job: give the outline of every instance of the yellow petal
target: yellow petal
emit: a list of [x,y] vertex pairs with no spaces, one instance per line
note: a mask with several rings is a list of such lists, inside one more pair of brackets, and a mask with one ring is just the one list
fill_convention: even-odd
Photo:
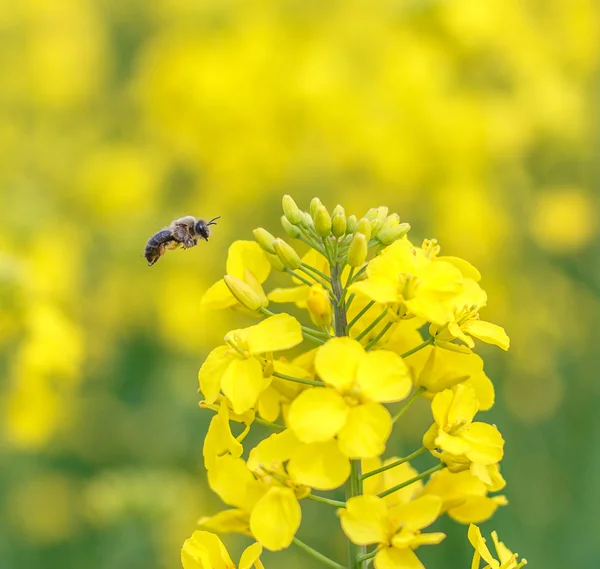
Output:
[[303,444],[295,448],[287,465],[287,471],[295,483],[305,485],[318,490],[331,490],[339,487],[347,480],[350,474],[350,463],[348,459],[339,449],[336,441],[332,440],[326,442]]
[[331,339],[318,349],[315,359],[315,368],[320,378],[326,383],[340,390],[349,386],[354,382],[359,364],[365,356],[365,351],[359,342],[348,337]]
[[495,399],[495,392],[493,384],[490,378],[486,375],[483,370],[473,374],[465,383],[474,389],[479,405],[479,410],[484,411],[488,410],[493,406]]
[[270,470],[274,470],[282,463],[288,460],[294,454],[300,443],[292,431],[288,429],[280,433],[273,434],[263,440],[250,452],[247,464],[247,467],[254,472],[260,472],[263,466]]
[[447,389],[436,394],[432,401],[431,406],[432,413],[436,424],[441,428],[445,428],[448,423],[448,414],[454,398],[453,390]]
[[300,323],[293,317],[285,313],[282,313],[268,318],[256,325],[245,329],[247,349],[252,354],[259,354],[284,350],[291,348],[302,342],[303,338]]
[[413,549],[422,545],[434,545],[438,544],[446,538],[445,534],[441,532],[435,532],[431,533],[420,533],[415,536],[412,542],[412,547]]
[[201,309],[206,310],[221,310],[236,305],[237,301],[231,293],[224,280],[222,279],[211,286],[203,295],[201,301]]
[[387,542],[392,531],[385,502],[382,499],[372,495],[363,495],[355,497],[349,499],[346,504],[346,508],[338,510],[342,528],[347,537],[355,544],[364,545],[383,543]]
[[262,546],[258,543],[254,543],[245,549],[242,554],[240,560],[239,564],[238,569],[250,569],[252,566],[259,558],[262,553]]
[[[383,481],[381,473],[367,478],[363,481],[363,493],[376,495],[377,494],[384,490],[382,483]],[[374,458],[362,459],[361,462],[361,470],[363,474],[377,469],[382,466],[382,460],[378,457],[372,457]]]
[[229,509],[220,512],[213,516],[209,517],[204,517],[198,520],[198,527],[219,533],[240,533],[246,535],[251,535],[249,528],[249,512],[239,509]]
[[499,569],[499,565],[498,561],[494,559],[486,545],[485,540],[482,536],[479,529],[475,524],[470,524],[468,531],[468,538],[470,543],[481,556],[485,562],[489,564],[492,569]]
[[214,403],[219,395],[222,377],[230,363],[234,359],[231,354],[231,348],[228,346],[221,346],[211,351],[199,370],[198,376],[200,388],[208,404]]
[[425,495],[410,502],[398,506],[393,509],[393,517],[398,527],[405,527],[412,530],[419,530],[432,524],[439,516],[443,501],[440,497],[432,495]]
[[301,285],[301,286],[289,288],[277,288],[271,291],[267,296],[268,300],[278,303],[295,303],[300,308],[306,308],[308,296],[311,288],[306,285]]
[[249,496],[249,488],[257,482],[252,474],[248,469],[244,460],[240,458],[236,458],[230,455],[225,455],[217,459],[214,467],[208,471],[208,480],[210,488],[227,504],[249,511],[252,504],[252,496]]
[[219,407],[218,414],[211,419],[203,447],[203,455],[206,469],[210,470],[215,464],[215,462],[219,456],[228,453],[235,457],[241,456],[243,452],[243,448],[241,444],[233,435],[230,428],[228,407],[224,404]]
[[271,271],[271,266],[264,252],[255,241],[244,241],[240,240],[232,243],[228,251],[226,269],[226,273],[237,277],[244,280],[245,269],[250,270],[258,281],[262,284],[266,279]]
[[252,408],[256,403],[259,395],[264,388],[262,366],[256,358],[251,357],[246,359],[234,358],[227,368],[221,380],[221,388],[224,395],[231,401],[234,412],[240,414]]
[[399,293],[397,284],[390,280],[385,280],[374,278],[368,278],[366,280],[354,283],[348,288],[349,293],[359,294],[363,295],[376,302],[383,304],[392,304],[400,302],[402,299]]
[[268,421],[273,422],[278,418],[280,412],[281,394],[274,388],[272,382],[271,385],[259,395],[257,408],[260,416]]
[[375,569],[426,569],[420,561],[414,552],[410,549],[399,549],[392,547],[387,547],[376,554],[374,561],[374,565]]
[[448,412],[448,423],[452,425],[459,423],[467,424],[471,422],[478,410],[479,404],[474,389],[466,384],[460,384],[454,388],[454,396]]
[[287,419],[289,426],[300,440],[307,443],[323,441],[327,441],[336,435],[340,429],[344,426],[349,410],[342,396],[334,390],[329,388],[314,387],[303,391],[290,405]]
[[340,450],[350,458],[358,459],[378,456],[384,452],[387,440],[392,428],[392,421],[390,413],[380,403],[368,403],[351,408],[345,424],[338,434]]
[[254,536],[263,546],[272,551],[284,549],[290,545],[301,522],[301,509],[297,499],[292,489],[280,487],[271,487],[268,491],[255,505],[250,516],[250,528]]
[[462,258],[450,256],[438,256],[436,260],[450,263],[455,267],[462,273],[463,277],[471,279],[478,283],[481,279],[481,275],[479,271],[470,263]]
[[[419,475],[419,473],[407,462],[386,471],[381,475],[383,479],[383,491],[405,482]],[[392,493],[383,499],[390,505],[395,504],[407,503],[412,500],[419,492],[424,484],[420,480],[408,486]],[[394,462],[397,458],[391,458],[384,461],[384,466]]]
[[461,455],[467,452],[470,448],[470,444],[460,436],[455,436],[449,435],[445,432],[440,430],[435,440],[435,446],[449,453],[456,455]]
[[461,434],[462,438],[466,440],[470,446],[470,450],[465,453],[470,460],[476,463],[483,464],[493,464],[499,462],[503,456],[503,451],[504,441],[499,431],[494,426],[484,423],[478,422],[470,425],[469,429]]
[[385,350],[379,350],[366,354],[359,363],[357,374],[357,382],[364,397],[371,400],[383,403],[400,401],[407,397],[412,386],[409,370],[401,357],[393,352]]
[[181,556],[184,569],[227,569],[234,566],[224,545],[218,536],[209,532],[197,530],[184,543]]
[[510,346],[510,340],[503,328],[497,325],[487,322],[479,320],[470,320],[462,327],[464,331],[487,343],[495,345],[506,351]]
[[448,510],[448,515],[453,519],[460,523],[480,523],[485,521],[492,516],[500,504],[498,501],[486,496],[472,496],[466,498],[462,504]]

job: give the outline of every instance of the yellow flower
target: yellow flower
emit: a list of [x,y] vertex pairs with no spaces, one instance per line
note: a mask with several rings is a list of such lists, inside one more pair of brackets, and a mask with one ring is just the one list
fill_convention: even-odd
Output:
[[[181,558],[183,569],[236,569],[224,545],[217,535],[205,531],[197,530],[184,543],[181,552]],[[257,569],[264,569],[264,567],[259,559],[263,549],[259,543],[254,543],[245,549],[241,556],[237,569],[249,569],[253,566]]]
[[367,279],[353,284],[349,288],[350,292],[360,293],[377,302],[389,305],[392,312],[399,318],[416,316],[437,324],[444,325],[451,317],[450,300],[461,292],[463,277],[460,271],[450,263],[439,261],[434,263],[419,249],[415,248],[407,239],[403,238],[395,242],[384,250],[381,254],[370,262],[367,268]]
[[[226,274],[237,278],[250,287],[257,297],[261,299],[264,306],[269,304],[261,285],[266,281],[271,269],[271,265],[265,253],[255,241],[238,241],[233,242],[229,249],[226,266]],[[202,298],[201,304],[202,308],[216,310],[228,308],[234,308],[242,311],[246,310],[232,294],[224,279],[221,279],[207,290]]]
[[315,368],[319,376],[327,386],[310,388],[300,393],[290,406],[288,417],[289,426],[301,441],[306,443],[325,442],[337,437],[339,448],[348,458],[367,458],[380,455],[383,451],[392,426],[391,416],[381,403],[400,401],[408,395],[412,384],[405,364],[397,354],[384,350],[368,352],[355,340],[347,337],[332,339],[318,349],[315,358]]
[[510,345],[510,340],[503,328],[494,324],[480,320],[479,310],[487,304],[487,295],[473,279],[465,278],[463,283],[464,287],[463,292],[451,300],[452,313],[450,319],[443,323],[433,323],[429,330],[430,334],[435,337],[435,342],[438,346],[453,350],[465,349],[463,345],[453,343],[453,340],[458,339],[470,349],[474,348],[475,344],[471,336],[475,337],[487,343],[493,344],[507,351]]
[[447,389],[437,394],[432,401],[432,411],[435,422],[423,437],[424,446],[430,449],[440,449],[452,455],[466,458],[466,462],[485,466],[497,463],[502,459],[504,442],[501,435],[495,427],[486,423],[472,421],[479,408],[479,404],[474,390],[471,386],[460,384],[451,389]]
[[478,478],[467,471],[453,473],[446,469],[433,474],[428,482],[422,490],[422,495],[437,495],[443,500],[442,511],[447,513],[453,519],[461,523],[480,523],[490,518],[499,506],[508,504],[504,496],[488,497],[488,491],[497,491],[504,487],[505,483],[496,467],[497,475],[497,483],[493,488],[489,488]]
[[518,562],[518,554],[512,552],[499,540],[496,531],[492,532],[492,537],[498,558],[497,560],[493,557],[486,544],[486,540],[483,538],[479,528],[475,525],[471,524],[468,531],[468,539],[475,550],[473,559],[471,569],[479,569],[481,558],[488,564],[483,569],[519,569],[528,563],[525,558]]
[[351,498],[347,501],[345,509],[338,510],[343,530],[351,541],[360,545],[378,544],[378,551],[374,559],[375,569],[425,569],[414,552],[420,545],[438,544],[445,538],[445,534],[437,532],[423,534],[420,530],[430,525],[438,518],[443,501],[437,496],[423,496],[407,503],[401,503],[390,508],[383,499],[372,495],[364,495]]
[[329,328],[332,316],[332,307],[328,293],[322,285],[318,283],[311,286],[310,288],[306,302],[310,317],[314,324],[322,328]]
[[[416,477],[419,473],[407,462],[365,479],[363,483],[363,493],[376,495],[382,492],[405,482]],[[413,483],[384,497],[383,500],[390,506],[401,503],[405,503],[409,502],[418,496],[423,486],[422,480],[418,480]],[[365,473],[393,463],[397,461],[399,457],[391,457],[382,462],[380,458],[366,459],[362,461],[362,471]]]
[[215,403],[220,391],[231,401],[235,413],[240,414],[254,407],[261,393],[267,388],[271,381],[270,372],[266,378],[263,368],[267,361],[267,355],[273,352],[288,349],[302,342],[302,333],[300,324],[296,319],[286,314],[280,314],[268,318],[254,326],[229,332],[225,338],[227,345],[216,348],[208,356],[199,371],[200,388],[208,404]]
[[218,457],[228,453],[235,457],[241,456],[243,452],[243,448],[241,442],[245,437],[249,429],[249,425],[246,429],[238,438],[234,437],[230,429],[229,416],[229,411],[227,405],[222,403],[219,407],[217,415],[212,418],[204,441],[203,452],[205,467],[209,470],[214,466],[215,462]]

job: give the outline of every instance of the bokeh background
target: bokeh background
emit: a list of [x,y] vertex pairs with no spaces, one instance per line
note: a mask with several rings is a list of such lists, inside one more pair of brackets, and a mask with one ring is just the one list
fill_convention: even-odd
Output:
[[[600,290],[599,201],[600,4],[595,0],[355,0],[333,1],[139,0],[25,0],[1,3],[0,24],[0,568],[170,569],[179,567],[179,549],[200,515],[214,514],[222,505],[206,489],[200,451],[210,412],[199,410],[196,373],[203,359],[230,326],[247,324],[226,315],[200,312],[201,293],[223,273],[228,244],[260,225],[277,232],[281,194],[290,192],[303,207],[316,194],[331,208],[338,202],[358,216],[372,206],[387,205],[413,226],[412,238],[438,237],[445,253],[465,257],[481,269],[490,301],[485,317],[505,326],[513,341],[510,353],[486,348],[487,369],[497,386],[497,405],[488,415],[507,437],[504,466],[509,504],[485,525],[538,568],[597,568],[600,558],[600,398],[598,328]],[[210,242],[187,252],[172,252],[150,270],[140,255],[149,235],[183,214],[222,218]],[[342,560],[343,545],[333,513],[313,503],[304,506],[303,540]],[[465,527],[441,521],[449,540],[421,554],[429,569],[457,569],[471,566]],[[424,407],[414,408],[390,451],[400,454],[414,450],[429,419]],[[317,568],[317,563],[297,551],[263,557],[268,567]],[[238,553],[245,540],[225,540]]]

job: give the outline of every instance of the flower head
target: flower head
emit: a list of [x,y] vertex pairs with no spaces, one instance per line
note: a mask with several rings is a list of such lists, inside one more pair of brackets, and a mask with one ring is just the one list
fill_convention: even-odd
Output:
[[[212,533],[205,531],[197,530],[184,542],[181,553],[181,558],[183,569],[236,569],[235,565],[232,561],[224,545],[218,536]],[[249,569],[254,566],[257,569],[264,569],[264,568],[259,558],[262,552],[262,546],[258,543],[254,543],[245,549],[241,557],[238,565],[238,569]]]
[[495,547],[498,559],[494,558],[486,545],[486,541],[483,537],[477,525],[471,524],[468,531],[468,539],[475,550],[471,568],[474,569],[479,569],[481,558],[488,564],[483,569],[519,569],[528,563],[525,558],[518,562],[518,554],[512,552],[499,540],[496,531],[492,532],[492,537]]

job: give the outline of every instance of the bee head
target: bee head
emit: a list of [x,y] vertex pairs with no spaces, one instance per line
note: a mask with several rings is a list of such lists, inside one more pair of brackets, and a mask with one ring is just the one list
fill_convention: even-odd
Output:
[[216,220],[220,218],[220,216],[218,216],[207,222],[205,220],[199,219],[196,223],[194,227],[195,233],[203,238],[208,241],[209,235],[210,234],[209,229],[209,225],[216,225]]

